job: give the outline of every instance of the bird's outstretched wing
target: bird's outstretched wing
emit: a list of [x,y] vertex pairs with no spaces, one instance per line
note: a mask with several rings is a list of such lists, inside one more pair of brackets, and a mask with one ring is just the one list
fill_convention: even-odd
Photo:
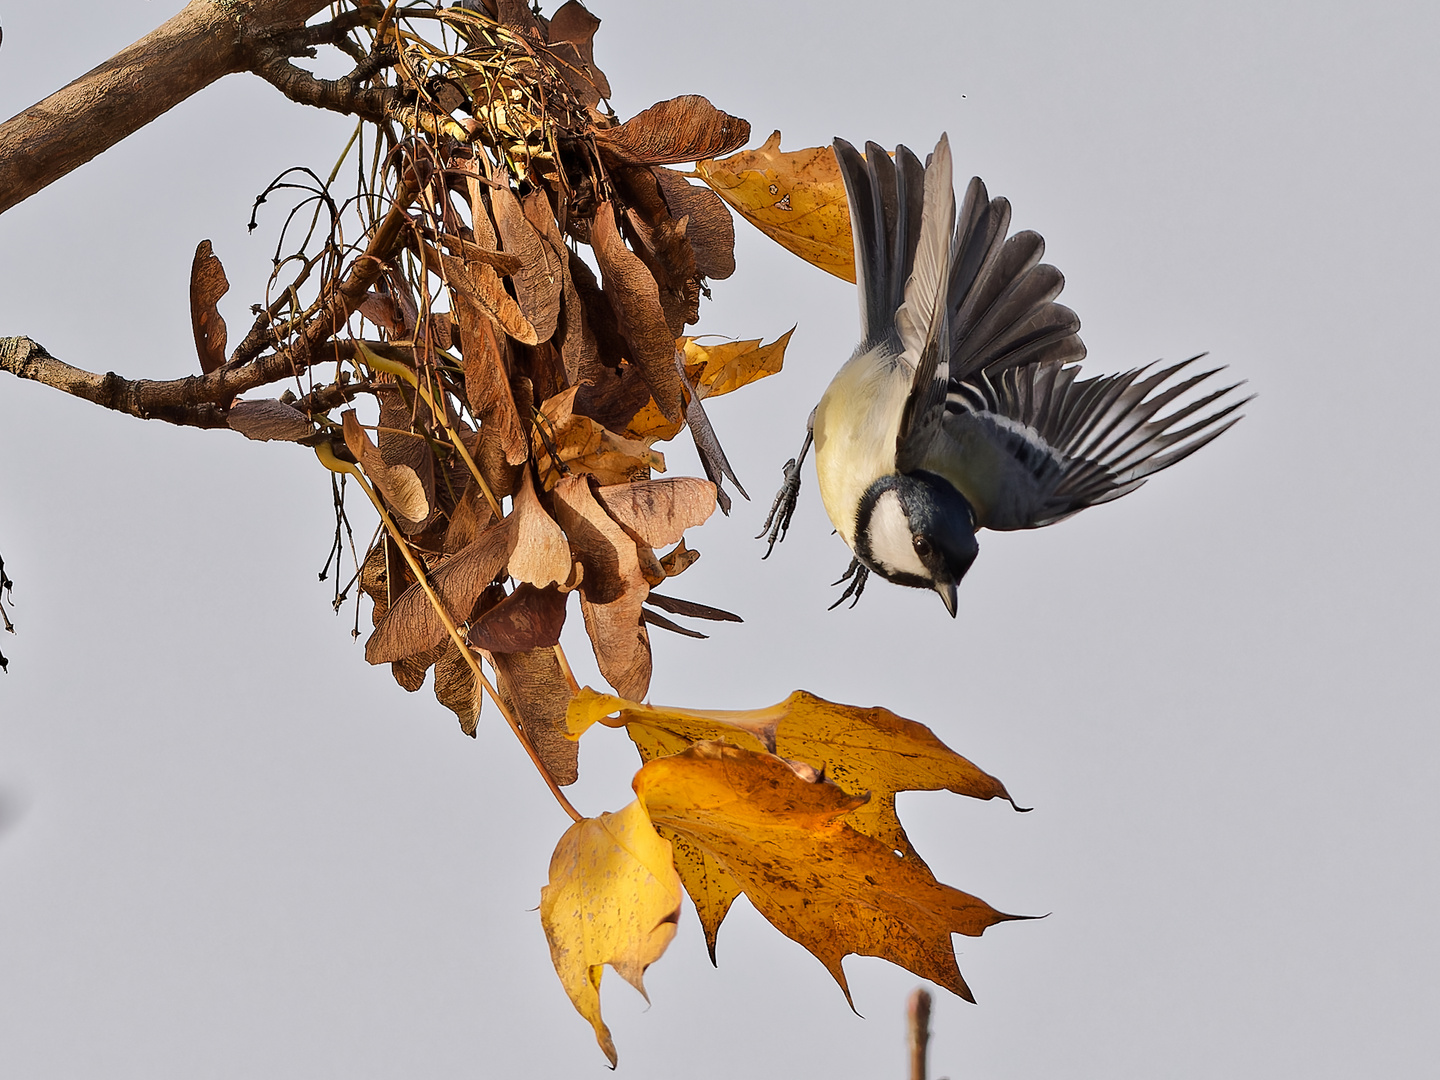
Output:
[[933,449],[925,467],[948,478],[973,504],[979,526],[1000,530],[1035,528],[1056,522],[1089,506],[1110,501],[1138,488],[1150,476],[1190,455],[1240,419],[1235,413],[1249,398],[1220,402],[1242,384],[1227,385],[1176,405],[1177,401],[1223,369],[1188,373],[1200,356],[1157,370],[1153,365],[1119,374],[1080,379],[1078,366],[1052,361],[1009,368],[996,374],[982,371],[968,381],[954,381],[946,403],[945,436]]

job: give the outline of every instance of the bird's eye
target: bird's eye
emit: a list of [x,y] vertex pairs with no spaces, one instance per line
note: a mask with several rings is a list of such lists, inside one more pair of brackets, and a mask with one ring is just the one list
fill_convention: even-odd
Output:
[[916,554],[923,559],[929,556],[931,552],[931,547],[930,543],[926,537],[922,535],[917,535],[913,537],[913,544]]

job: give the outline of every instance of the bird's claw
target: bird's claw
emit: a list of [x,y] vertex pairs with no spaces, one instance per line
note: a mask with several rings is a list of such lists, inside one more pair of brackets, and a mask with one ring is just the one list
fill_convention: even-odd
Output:
[[785,538],[797,503],[801,480],[800,467],[796,458],[791,458],[784,467],[784,481],[774,500],[757,539],[768,538],[767,550],[762,559],[769,557],[776,543]]
[[846,600],[853,598],[850,606],[853,608],[858,602],[868,580],[870,570],[856,558],[852,558],[849,568],[833,585],[838,585],[848,579],[849,583],[837,601],[827,609],[832,611]]

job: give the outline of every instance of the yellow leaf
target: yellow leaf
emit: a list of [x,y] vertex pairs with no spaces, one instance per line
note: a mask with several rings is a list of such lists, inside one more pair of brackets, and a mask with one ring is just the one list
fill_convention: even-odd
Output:
[[853,242],[843,181],[832,148],[820,147],[782,153],[779,148],[781,134],[777,129],[761,148],[696,163],[696,174],[739,213],[768,236],[807,261],[847,281],[855,282]]
[[567,471],[594,475],[601,484],[614,484],[649,478],[649,470],[665,471],[664,456],[640,442],[613,433],[591,418],[572,411],[578,387],[572,387],[542,402],[533,437],[534,455],[545,490],[551,490]]
[[716,344],[703,344],[697,338],[683,337],[676,343],[685,353],[687,372],[699,365],[700,371],[690,378],[697,396],[703,399],[727,393],[781,370],[785,352],[794,328],[769,345],[762,345],[761,340],[723,341]]
[[895,793],[911,790],[946,790],[982,800],[1002,798],[1013,803],[1002,782],[947,747],[928,727],[882,708],[837,704],[804,691],[796,691],[780,704],[753,710],[693,710],[638,704],[583,688],[571,703],[566,723],[573,738],[598,721],[612,727],[626,727],[644,760],[679,752],[695,741],[713,739],[807,763],[851,794],[870,794],[869,802],[846,815],[846,821],[861,832],[910,855],[915,855],[895,813]]
[[979,936],[989,925],[1015,918],[970,895],[939,883],[924,864],[854,830],[841,819],[865,800],[775,755],[702,741],[682,753],[652,760],[638,772],[633,786],[655,825],[674,832],[720,865],[769,922],[818,958],[850,997],[841,961],[849,954],[881,957],[973,1001],[956,963],[950,935]]
[[600,1014],[599,987],[605,963],[644,995],[643,971],[663,954],[674,935],[680,907],[680,884],[672,862],[671,844],[656,833],[643,806],[637,800],[619,812],[577,822],[562,836],[549,865],[549,883],[541,891],[540,916],[550,947],[553,965],[574,1006],[593,1025],[599,1045],[613,1068],[618,1058],[611,1035]]

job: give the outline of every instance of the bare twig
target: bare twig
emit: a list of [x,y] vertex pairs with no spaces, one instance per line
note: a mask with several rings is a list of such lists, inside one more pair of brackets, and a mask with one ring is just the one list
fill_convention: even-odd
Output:
[[932,1005],[932,995],[924,989],[915,989],[909,998],[907,1010],[907,1026],[910,1069],[910,1080],[926,1080],[928,1043],[930,1035],[929,1025]]

